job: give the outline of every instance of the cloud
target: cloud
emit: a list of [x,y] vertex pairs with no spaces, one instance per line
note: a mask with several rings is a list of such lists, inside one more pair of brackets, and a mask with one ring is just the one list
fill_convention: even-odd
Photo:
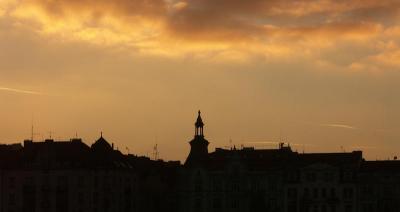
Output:
[[[214,35],[215,30],[222,32],[233,32],[250,36],[254,36],[254,32],[262,32],[262,27],[266,25],[279,26],[285,28],[304,28],[334,24],[350,23],[379,22],[383,19],[389,19],[395,17],[399,7],[399,3],[395,1],[359,1],[355,0],[349,1],[335,1],[325,0],[303,1],[291,1],[275,0],[271,1],[259,0],[242,1],[238,0],[187,0],[185,9],[173,14],[170,21],[171,28],[179,32],[196,34],[200,32],[210,32]],[[347,29],[341,29],[342,32]],[[388,11],[385,13],[380,11]]]
[[290,145],[291,146],[315,146],[311,144],[301,143],[292,143],[285,141],[257,141],[255,142],[244,142],[247,144],[261,144],[259,145],[266,144],[277,145],[283,142],[286,144],[286,143]]
[[[135,54],[183,58],[187,57],[211,61],[230,61],[245,62],[255,58],[261,58],[267,61],[282,60],[286,61],[295,58],[317,64],[327,64],[332,69],[338,66],[347,70],[369,70],[368,65],[372,63],[379,68],[389,65],[398,68],[397,64],[388,64],[387,60],[397,56],[399,40],[387,34],[394,33],[400,19],[399,12],[400,5],[398,1],[359,0],[343,1],[324,0],[298,1],[272,0],[251,0],[247,1],[235,0],[120,0],[113,1],[101,0],[61,0],[57,1],[37,0],[8,0],[0,3],[0,14],[12,23],[13,27],[27,28],[43,37],[52,38],[61,42],[83,42],[108,48],[123,49]],[[330,55],[357,54],[357,58],[349,62],[336,56],[324,58],[328,51]],[[353,48],[341,52],[334,47],[351,44]],[[396,49],[389,50],[379,46],[394,42]]]
[[64,0],[58,1],[36,0],[20,0],[21,4],[39,8],[48,14],[55,18],[63,18],[67,16],[82,13],[84,13],[90,16],[90,18],[99,19],[106,15],[111,15],[123,17],[123,16],[134,17],[156,17],[163,16],[167,9],[167,3],[163,0],[116,0],[112,1],[104,0]]
[[322,124],[321,126],[336,128],[350,129],[353,130],[357,129],[356,127],[348,125],[340,124]]
[[[373,146],[351,146],[348,148],[353,149],[376,149],[379,147]],[[382,148],[381,146],[380,148]]]
[[4,87],[0,87],[0,91],[3,91],[16,93],[23,94],[38,95],[44,95],[44,94],[39,92],[27,90],[24,90],[12,88]]

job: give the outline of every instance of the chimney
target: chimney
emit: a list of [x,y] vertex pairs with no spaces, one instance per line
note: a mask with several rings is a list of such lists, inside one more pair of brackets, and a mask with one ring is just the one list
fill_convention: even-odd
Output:
[[32,140],[24,140],[24,147],[26,147],[30,145],[31,143],[32,145]]

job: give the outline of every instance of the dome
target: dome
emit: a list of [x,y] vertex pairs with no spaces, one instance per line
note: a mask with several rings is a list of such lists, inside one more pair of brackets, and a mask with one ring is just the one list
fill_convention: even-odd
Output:
[[91,145],[91,148],[95,151],[111,151],[113,149],[111,145],[108,143],[106,139],[104,139],[102,135],[101,136],[95,143]]

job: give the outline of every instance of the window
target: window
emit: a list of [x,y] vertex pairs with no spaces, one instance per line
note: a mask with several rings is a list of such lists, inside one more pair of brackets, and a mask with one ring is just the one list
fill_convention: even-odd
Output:
[[322,188],[321,190],[321,194],[322,198],[326,198],[327,197],[327,193],[326,188]]
[[237,181],[233,181],[232,184],[232,191],[237,192],[241,191],[240,190],[239,182]]
[[15,177],[9,177],[9,181],[8,179],[9,183],[9,188],[15,188]]
[[221,204],[222,206],[221,202],[221,199],[217,198],[216,197],[213,201],[213,208],[216,209],[221,209]]
[[308,188],[304,188],[304,195],[305,197],[309,197],[310,193],[309,194],[309,189]]
[[202,212],[203,211],[202,206],[202,199],[199,198],[195,200],[195,204],[194,207],[195,205],[194,211],[198,212]]
[[373,195],[374,191],[372,186],[370,185],[364,185],[366,186],[362,186],[361,189],[361,193],[366,196],[371,195]]
[[94,187],[97,188],[99,183],[98,182],[98,176],[95,176],[94,179]]
[[317,177],[316,178],[316,173],[312,172],[308,172],[306,175],[306,180],[309,182],[315,182]]
[[353,209],[352,205],[346,205],[345,208],[345,212],[352,212],[353,210]]
[[67,178],[66,176],[59,176],[57,179],[57,185],[62,187],[66,187],[68,183]]
[[221,181],[219,180],[214,180],[213,183],[213,190],[216,191],[221,191],[222,189]]
[[11,206],[15,205],[16,201],[15,200],[15,194],[11,193],[13,194],[9,194],[8,204]]
[[269,192],[272,193],[276,193],[277,191],[277,184],[273,182],[272,183],[268,185]]
[[239,208],[238,200],[234,199],[233,201],[232,199],[232,206],[231,204],[232,208],[232,209],[236,209]]
[[83,176],[78,176],[77,179],[77,184],[78,188],[81,188],[85,186],[85,177]]
[[297,210],[297,202],[296,201],[292,201],[288,203],[288,211],[291,212],[296,212]]
[[394,195],[393,188],[390,186],[384,186],[383,188],[383,192],[385,197],[389,197]]
[[83,206],[81,205],[84,204],[84,194],[81,192],[79,192],[78,195],[78,202],[79,206]]
[[94,205],[97,205],[98,201],[98,194],[99,193],[95,192],[93,194],[93,201]]
[[327,182],[332,182],[334,179],[334,173],[332,172],[325,172],[324,175],[324,181]]
[[49,190],[44,190],[42,193],[42,199],[41,206],[42,204],[42,209],[48,209],[50,206],[50,197]]
[[30,176],[31,177],[26,177],[25,179],[25,183],[29,185],[33,185],[35,182],[35,181],[34,177]]
[[197,192],[202,191],[203,187],[203,184],[201,175],[200,171],[197,171],[194,181],[195,181],[194,184],[194,190]]
[[344,188],[343,191],[343,198],[347,200],[352,199],[353,197],[353,189],[351,188]]
[[345,171],[343,174],[343,179],[344,181],[348,181],[352,180],[352,172],[348,171]]
[[198,177],[195,181],[195,191],[198,192],[202,190],[202,180],[199,178]]
[[335,198],[336,196],[336,190],[333,186],[330,190],[330,194],[331,198]]
[[297,189],[295,188],[288,188],[287,193],[287,197],[290,198],[297,198]]
[[314,188],[313,191],[313,196],[314,198],[318,198],[318,188]]
[[298,173],[296,172],[289,172],[288,175],[288,181],[293,181],[291,182],[296,181],[298,180]]
[[370,203],[366,203],[368,204],[363,204],[362,208],[362,212],[373,212],[373,205]]
[[260,182],[257,180],[253,180],[251,186],[253,188],[250,188],[254,191],[256,191],[260,190]]
[[103,184],[106,185],[110,185],[109,175],[108,177],[108,175],[104,175],[103,178]]

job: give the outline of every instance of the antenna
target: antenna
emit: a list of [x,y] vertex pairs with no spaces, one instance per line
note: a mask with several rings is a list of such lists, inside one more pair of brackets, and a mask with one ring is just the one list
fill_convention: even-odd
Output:
[[49,133],[49,139],[52,139],[52,131],[47,132]]
[[31,141],[33,141],[34,135],[34,128],[33,123],[32,121],[31,130]]
[[42,134],[38,133],[35,133],[34,128],[34,117],[32,113],[31,126],[31,137],[30,138],[33,143],[34,137],[35,135],[39,135],[38,136]]
[[159,154],[158,150],[158,146],[156,143],[155,146],[153,148],[153,152],[154,160],[158,160],[158,154]]
[[34,129],[33,120],[34,118],[32,113],[31,126],[31,140],[33,143],[34,135]]

